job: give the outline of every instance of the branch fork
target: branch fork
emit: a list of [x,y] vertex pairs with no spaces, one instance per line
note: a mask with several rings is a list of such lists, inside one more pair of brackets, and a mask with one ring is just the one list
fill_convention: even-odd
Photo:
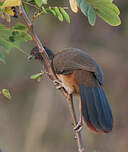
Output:
[[[28,28],[28,32],[29,32],[31,36],[33,41],[37,46],[43,58],[45,63],[46,63],[48,71],[49,78],[54,82],[54,81],[58,81],[58,80],[52,68],[50,60],[43,46],[42,45],[42,44],[38,37],[34,31],[32,22],[31,21],[27,15],[22,5],[20,6],[19,7],[19,14],[23,19]],[[68,104],[69,110],[72,118],[73,126],[76,126],[77,124],[76,114],[75,113],[72,100],[72,96],[66,93],[64,89],[62,88],[58,89],[60,90],[64,97],[65,97]],[[77,141],[78,151],[81,152],[85,152],[81,136],[81,133],[77,131],[75,131],[75,137]]]

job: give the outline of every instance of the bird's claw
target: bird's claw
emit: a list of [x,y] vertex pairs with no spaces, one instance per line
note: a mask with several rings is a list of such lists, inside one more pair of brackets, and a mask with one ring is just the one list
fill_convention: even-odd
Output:
[[74,128],[75,131],[80,132],[82,130],[83,126],[82,120],[81,122],[80,120]]
[[56,87],[56,89],[59,89],[63,87],[63,83],[59,80],[54,80],[53,82]]

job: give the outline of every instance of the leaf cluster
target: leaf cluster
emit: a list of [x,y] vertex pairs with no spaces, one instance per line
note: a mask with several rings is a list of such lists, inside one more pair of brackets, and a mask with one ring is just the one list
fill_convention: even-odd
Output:
[[[121,24],[121,21],[119,16],[120,12],[118,8],[113,2],[113,0],[69,0],[70,6],[72,11],[76,13],[77,13],[79,9],[80,9],[83,14],[87,17],[90,25],[94,27],[96,20],[96,16],[98,16],[104,20],[107,23],[112,26],[117,26]],[[31,17],[31,21],[34,21],[38,16],[46,14],[50,14],[56,17],[62,22],[63,22],[65,18],[66,22],[70,23],[70,18],[67,12],[67,7],[55,6],[56,7],[50,6],[48,4],[48,0],[0,0],[0,17],[4,19],[9,22],[11,22],[11,17],[14,17],[16,12],[15,8],[23,4],[24,10],[28,11],[30,7],[34,8],[35,12],[32,18]],[[31,40],[31,36],[27,33],[28,28],[24,25],[20,23],[17,23],[17,24],[11,27],[6,26],[2,24],[0,24],[0,46],[9,54],[11,50],[15,48],[24,54],[28,56],[28,54],[21,49],[21,43],[23,43],[29,40]],[[6,98],[11,99],[11,95],[7,89],[3,89],[0,93],[1,94],[3,94]],[[30,77],[31,79],[35,79],[39,82],[41,78],[43,73],[42,72],[37,74]],[[0,63],[6,63],[5,60],[5,55],[3,51],[4,50],[0,51]]]
[[[0,24],[0,46],[2,46],[8,54],[9,53],[10,53],[11,50],[15,48],[22,52],[23,53],[27,55],[20,47],[21,43],[23,43],[29,40],[31,40],[31,38],[29,34],[28,35],[26,26],[20,23],[18,23],[10,28],[2,24]],[[5,59],[3,53],[4,52],[0,52],[0,61],[3,63],[5,63]]]
[[0,17],[4,19],[8,22],[11,22],[11,16],[15,16],[16,17],[15,15],[16,11],[14,6],[20,6],[21,4],[21,0],[0,0]]
[[41,15],[48,14],[50,14],[58,18],[59,20],[59,21],[63,22],[64,18],[68,23],[70,23],[70,19],[68,13],[67,14],[66,9],[69,9],[66,7],[60,7],[54,6],[56,7],[46,5],[48,1],[49,0],[28,0],[26,1],[30,3],[28,3],[24,2],[23,5],[24,3],[24,7],[27,12],[29,10],[28,6],[32,6],[37,9],[34,15],[33,16],[33,20]]
[[112,26],[117,26],[121,24],[121,21],[119,16],[120,12],[118,8],[113,2],[112,0],[70,0],[70,4],[73,11],[75,12],[79,11],[75,8],[80,8],[80,9],[84,15],[88,17],[89,24],[93,26],[94,24],[95,26],[96,16],[97,15],[103,19],[104,21]]
[[43,6],[42,6],[40,11],[39,12],[34,14],[33,19],[33,20],[42,14],[50,14],[58,18],[59,20],[59,21],[63,22],[64,18],[68,23],[70,23],[70,19],[68,14],[65,10],[65,8],[61,7],[50,7],[50,6],[46,8]]
[[[96,16],[96,15],[102,18],[104,21],[112,26],[117,26],[121,24],[121,21],[119,16],[120,12],[118,8],[113,2],[113,0],[69,0],[70,5],[73,12],[77,13],[79,8],[84,15],[88,17],[89,24],[93,26],[94,24],[95,26]],[[70,19],[68,14],[63,7],[54,7],[48,6],[48,0],[25,0],[23,1],[24,7],[27,11],[28,10],[28,6],[31,6],[37,9],[36,15],[34,15],[33,19],[34,19],[40,15],[43,14],[51,14],[55,16],[62,22],[64,17],[68,23],[70,23]],[[14,10],[12,10],[12,7],[21,5],[21,0],[1,0],[0,3],[0,16],[4,18],[8,21],[10,21],[10,16],[14,16]]]

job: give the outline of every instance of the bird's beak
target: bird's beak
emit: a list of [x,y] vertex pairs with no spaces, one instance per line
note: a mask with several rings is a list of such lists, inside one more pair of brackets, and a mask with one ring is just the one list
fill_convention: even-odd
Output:
[[30,55],[28,56],[28,60],[30,60],[34,57],[31,55]]

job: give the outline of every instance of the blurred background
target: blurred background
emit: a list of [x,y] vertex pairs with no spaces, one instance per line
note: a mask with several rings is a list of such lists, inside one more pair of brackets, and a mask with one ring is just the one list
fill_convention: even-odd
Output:
[[[26,56],[22,55],[19,51],[13,50],[10,55],[6,55],[7,65],[0,64],[0,89],[5,88],[9,89],[13,95],[12,100],[8,101],[0,95],[0,152],[77,152],[77,146],[74,139],[74,134],[72,128],[72,123],[68,108],[63,96],[57,91],[50,80],[44,75],[40,83],[29,79],[30,75],[40,72],[42,67],[38,61],[28,61]],[[35,23],[35,29],[39,37],[46,46],[56,52],[65,49],[63,48],[74,47],[79,48],[87,52],[92,57],[93,57],[102,68],[105,76],[105,85],[104,87],[108,97],[113,112],[114,120],[114,127],[112,132],[108,134],[100,134],[92,133],[85,125],[82,134],[84,143],[87,152],[127,152],[128,150],[128,94],[128,52],[127,48],[128,40],[128,1],[126,0],[121,1],[117,0],[116,2],[121,12],[121,16],[122,24],[117,27],[112,27],[105,23],[97,16],[96,25],[92,28],[88,23],[87,18],[81,13],[75,14],[68,10],[71,18],[71,24],[61,23],[53,16],[42,16],[37,19]],[[70,5],[65,1],[55,0],[57,1],[50,0],[51,5],[64,6]],[[29,53],[34,46],[33,42],[29,42],[23,45],[24,50]],[[10,26],[21,20],[20,18],[16,19],[12,19],[12,22]],[[76,108],[78,103],[75,98]],[[5,21],[0,20],[0,24]]]

